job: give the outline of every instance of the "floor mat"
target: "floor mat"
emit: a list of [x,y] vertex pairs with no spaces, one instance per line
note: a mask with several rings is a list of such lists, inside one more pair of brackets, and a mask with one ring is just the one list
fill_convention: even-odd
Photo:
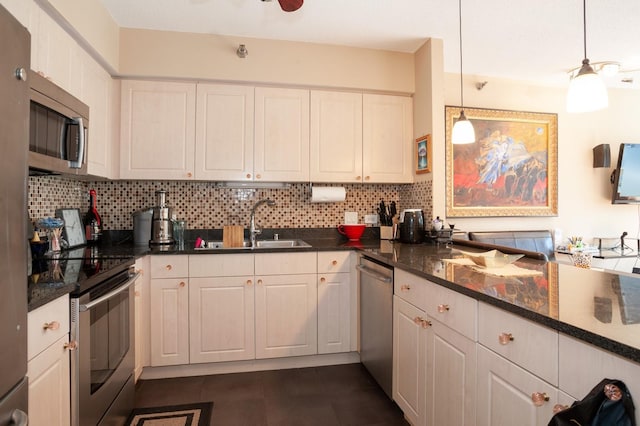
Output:
[[129,426],[210,426],[211,413],[213,408],[213,402],[207,402],[205,403],[199,403],[171,406],[138,408],[134,409],[128,419],[126,425]]

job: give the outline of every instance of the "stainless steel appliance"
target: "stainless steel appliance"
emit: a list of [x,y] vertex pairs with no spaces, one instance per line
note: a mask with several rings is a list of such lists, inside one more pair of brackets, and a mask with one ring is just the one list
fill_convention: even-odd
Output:
[[153,214],[153,210],[150,208],[136,211],[132,214],[133,220],[134,244],[148,246],[151,239],[152,222]]
[[402,212],[400,228],[400,241],[404,243],[416,244],[424,242],[425,232],[425,228],[423,211],[420,209],[407,209]]
[[134,382],[133,378],[134,362],[134,284],[138,275],[133,273],[133,258],[111,258],[93,253],[90,247],[91,256],[76,259],[72,257],[65,260],[65,273],[69,272],[70,265],[76,260],[82,263],[81,271],[75,291],[71,293],[71,322],[70,339],[77,342],[77,349],[71,352],[71,388],[72,426],[99,425],[123,425],[134,404]]
[[388,396],[392,399],[392,390],[393,324],[393,269],[361,255],[357,268],[359,272],[360,294],[360,355],[361,361]]
[[29,71],[30,99],[29,155],[28,160],[30,174],[55,173],[77,175],[83,175],[87,173],[87,164],[86,159],[89,118],[89,107],[85,104],[50,81],[35,72]]
[[27,293],[25,283],[25,276],[27,272],[27,150],[29,115],[29,96],[28,71],[30,67],[30,33],[0,4],[0,50],[2,54],[0,65],[0,143],[4,151],[0,158],[0,248],[0,276],[2,280],[2,296],[0,300],[0,338],[2,342],[0,349],[0,425],[27,425],[28,386],[26,377],[27,369]]
[[174,244],[172,214],[172,209],[166,203],[166,191],[160,190],[155,192],[157,205],[153,207],[152,224],[152,235],[150,244],[155,245],[167,245]]

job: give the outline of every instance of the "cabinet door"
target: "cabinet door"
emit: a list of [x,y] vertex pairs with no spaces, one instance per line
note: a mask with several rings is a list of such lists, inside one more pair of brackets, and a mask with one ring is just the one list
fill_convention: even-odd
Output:
[[318,274],[318,354],[348,352],[351,346],[350,335],[351,330],[350,317],[350,273],[325,274]]
[[[477,366],[477,426],[511,426],[515,424],[526,426],[542,426],[547,425],[553,414],[553,406],[558,402],[557,389],[530,373],[482,346],[478,344],[477,355],[478,359]],[[536,406],[533,401],[534,393],[549,399],[542,401],[542,405]]]
[[413,116],[412,99],[408,97],[381,95],[363,94],[363,183],[413,183]]
[[311,91],[310,180],[316,182],[362,182],[362,93]]
[[254,299],[253,276],[227,277],[190,278],[189,284],[190,300],[189,312],[190,320],[190,363],[229,361],[253,359],[255,355],[254,332]]
[[476,347],[476,343],[436,320],[430,319],[431,325],[429,329],[427,341],[427,391],[426,424],[434,426],[438,425],[457,426],[475,426]]
[[150,301],[152,308],[150,312],[151,330],[151,366],[189,364],[189,348],[188,279],[151,279]]
[[223,85],[215,84],[197,84],[197,98],[195,175],[196,179],[215,180],[252,180],[253,176],[254,116],[254,88],[246,86]]
[[426,406],[426,355],[427,331],[426,314],[421,310],[394,295],[393,348],[393,398],[411,424],[417,426],[424,425]]
[[270,181],[289,182],[302,181],[307,182],[309,178],[309,91],[300,89],[264,88],[255,88],[255,136],[254,159],[254,181]]
[[316,274],[256,276],[255,298],[256,328],[256,359],[306,355],[312,355],[317,353],[317,320],[316,307],[317,303]]
[[89,146],[87,153],[87,168],[90,175],[108,178],[113,178],[113,165],[114,159],[112,155],[114,142],[113,127],[114,116],[113,112],[114,86],[111,76],[86,53],[83,57],[81,99],[90,107]]
[[123,81],[121,103],[121,142],[120,179],[193,179],[194,162],[196,93],[195,84],[166,82],[134,81]]
[[70,425],[70,369],[69,352],[65,345],[69,342],[67,334],[47,348],[37,356],[29,361],[27,374],[29,379],[29,426]]

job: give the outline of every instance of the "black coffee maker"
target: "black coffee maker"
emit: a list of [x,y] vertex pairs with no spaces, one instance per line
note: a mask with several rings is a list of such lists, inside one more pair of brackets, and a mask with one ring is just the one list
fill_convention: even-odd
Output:
[[400,240],[402,243],[417,244],[424,242],[425,230],[424,215],[422,209],[407,209],[402,212],[400,227]]

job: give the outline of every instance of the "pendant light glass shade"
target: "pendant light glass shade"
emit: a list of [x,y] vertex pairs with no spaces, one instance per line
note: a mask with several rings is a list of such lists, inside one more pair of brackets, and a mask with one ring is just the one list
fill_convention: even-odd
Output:
[[475,132],[472,124],[466,117],[463,111],[461,109],[460,117],[455,123],[452,130],[452,144],[467,144],[474,143],[476,139],[475,136]]
[[463,72],[462,61],[463,57],[462,40],[462,23],[461,0],[459,0],[459,31],[460,75],[460,85],[461,107],[460,116],[453,126],[451,138],[452,140],[452,144],[469,144],[475,142],[475,132],[472,123],[467,118],[464,113],[463,86]]
[[599,110],[608,107],[608,97],[607,90],[603,81],[590,65],[588,59],[584,59],[583,64],[577,75],[570,82],[567,98],[567,111],[571,113],[589,112]]
[[607,90],[604,83],[598,74],[594,70],[587,58],[586,39],[586,0],[583,0],[583,33],[584,57],[581,68],[578,72],[571,80],[569,87],[567,98],[567,111],[571,113],[588,112],[602,109],[608,107],[608,99]]

